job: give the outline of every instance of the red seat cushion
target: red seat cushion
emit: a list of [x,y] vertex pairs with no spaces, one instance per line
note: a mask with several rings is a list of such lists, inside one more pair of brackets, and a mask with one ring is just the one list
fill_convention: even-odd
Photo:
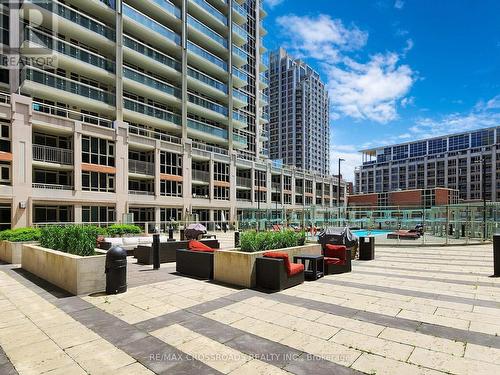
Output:
[[327,257],[328,258],[324,258],[324,260],[325,264],[329,265],[333,264],[340,265],[345,265],[346,263],[346,261],[342,259],[337,258],[333,258]]
[[215,250],[206,245],[199,241],[194,240],[190,240],[188,244],[188,249],[192,251],[207,252],[214,252]]
[[287,275],[290,277],[299,274],[304,271],[304,265],[302,264],[291,263],[290,266],[290,273]]
[[342,260],[346,260],[346,246],[342,245],[338,245],[326,244],[324,252],[324,257],[337,258]]

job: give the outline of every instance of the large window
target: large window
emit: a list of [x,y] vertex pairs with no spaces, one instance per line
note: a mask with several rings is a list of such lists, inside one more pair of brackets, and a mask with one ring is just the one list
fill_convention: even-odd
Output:
[[82,190],[89,191],[111,192],[115,191],[115,174],[110,174],[98,172],[82,171]]
[[35,169],[33,172],[33,183],[38,184],[54,185],[58,185],[63,188],[72,188],[72,174],[66,171],[47,170]]
[[10,125],[2,123],[0,126],[0,151],[7,152],[11,152],[10,128]]
[[475,148],[476,147],[488,146],[494,143],[494,132],[493,128],[488,130],[484,130],[475,132],[471,134],[471,147]]
[[160,172],[163,174],[182,176],[182,155],[177,154],[164,151],[160,151]]
[[400,145],[398,146],[394,146],[393,149],[393,160],[400,160],[408,158],[408,145]]
[[34,223],[48,223],[69,222],[73,221],[73,206],[34,206]]
[[84,136],[82,138],[82,162],[87,163],[110,166],[115,166],[115,147],[114,142],[104,139],[94,137]]
[[165,180],[161,180],[160,183],[160,194],[164,196],[182,197],[182,182],[176,181]]
[[116,221],[116,212],[114,207],[102,206],[82,206],[82,222],[99,223],[110,223]]
[[465,135],[461,135],[453,136],[449,137],[449,151],[452,151],[465,149],[469,148],[469,134],[463,134]]
[[229,165],[224,163],[218,162],[214,162],[214,180],[216,181],[229,182]]
[[11,165],[7,162],[0,162],[0,185],[10,185],[11,181],[10,177],[11,173]]
[[160,219],[162,222],[171,221],[178,221],[182,220],[182,209],[178,208],[170,208],[166,207],[168,208],[161,208],[160,211]]
[[434,154],[443,153],[447,151],[447,140],[445,139],[433,139],[428,141],[428,153],[430,154]]
[[214,199],[219,200],[229,200],[230,190],[228,187],[215,186],[214,189]]
[[426,155],[427,151],[427,142],[423,141],[424,142],[419,142],[410,144],[410,157],[415,157],[422,156]]

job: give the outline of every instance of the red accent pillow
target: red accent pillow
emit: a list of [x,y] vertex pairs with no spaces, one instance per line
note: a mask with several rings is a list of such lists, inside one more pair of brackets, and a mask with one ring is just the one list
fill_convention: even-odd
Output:
[[342,260],[346,260],[346,246],[340,245],[338,245],[326,244],[324,252],[324,257],[337,258]]
[[214,252],[214,249],[213,249],[199,241],[194,240],[190,240],[188,244],[188,249],[192,251],[207,252]]
[[304,265],[302,264],[291,263],[290,266],[290,273],[287,275],[290,277],[299,274],[304,271]]
[[290,276],[291,268],[291,264],[287,253],[285,252],[267,252],[263,254],[263,256],[268,258],[283,259],[286,271],[288,276]]

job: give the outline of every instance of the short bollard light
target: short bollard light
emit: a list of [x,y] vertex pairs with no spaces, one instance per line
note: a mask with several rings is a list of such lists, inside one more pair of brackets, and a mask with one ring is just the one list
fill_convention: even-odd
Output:
[[500,234],[498,233],[493,236],[493,257],[494,269],[494,273],[491,277],[500,277]]
[[153,269],[155,269],[156,270],[160,268],[160,234],[156,233],[157,234],[153,234],[153,242],[152,246],[153,254]]
[[106,256],[105,272],[106,274],[106,294],[117,294],[127,292],[127,284],[126,280],[127,272],[127,254],[125,250],[118,246],[114,246],[107,251]]
[[234,243],[235,248],[241,247],[240,246],[240,232],[238,231],[237,230],[234,234]]

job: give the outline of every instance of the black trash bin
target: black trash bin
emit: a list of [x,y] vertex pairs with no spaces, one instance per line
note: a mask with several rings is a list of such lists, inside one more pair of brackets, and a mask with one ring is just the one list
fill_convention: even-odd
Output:
[[496,277],[500,277],[500,234],[495,234],[493,237],[493,252],[494,260],[493,258],[494,266],[494,272],[493,276]]
[[367,237],[360,237],[359,242],[359,260],[367,261],[372,260],[374,259],[375,255],[375,240],[374,236],[371,236]]
[[126,292],[127,288],[126,278],[127,272],[127,255],[126,251],[122,247],[115,246],[107,251],[106,258],[105,272],[106,274],[106,294],[117,294]]

